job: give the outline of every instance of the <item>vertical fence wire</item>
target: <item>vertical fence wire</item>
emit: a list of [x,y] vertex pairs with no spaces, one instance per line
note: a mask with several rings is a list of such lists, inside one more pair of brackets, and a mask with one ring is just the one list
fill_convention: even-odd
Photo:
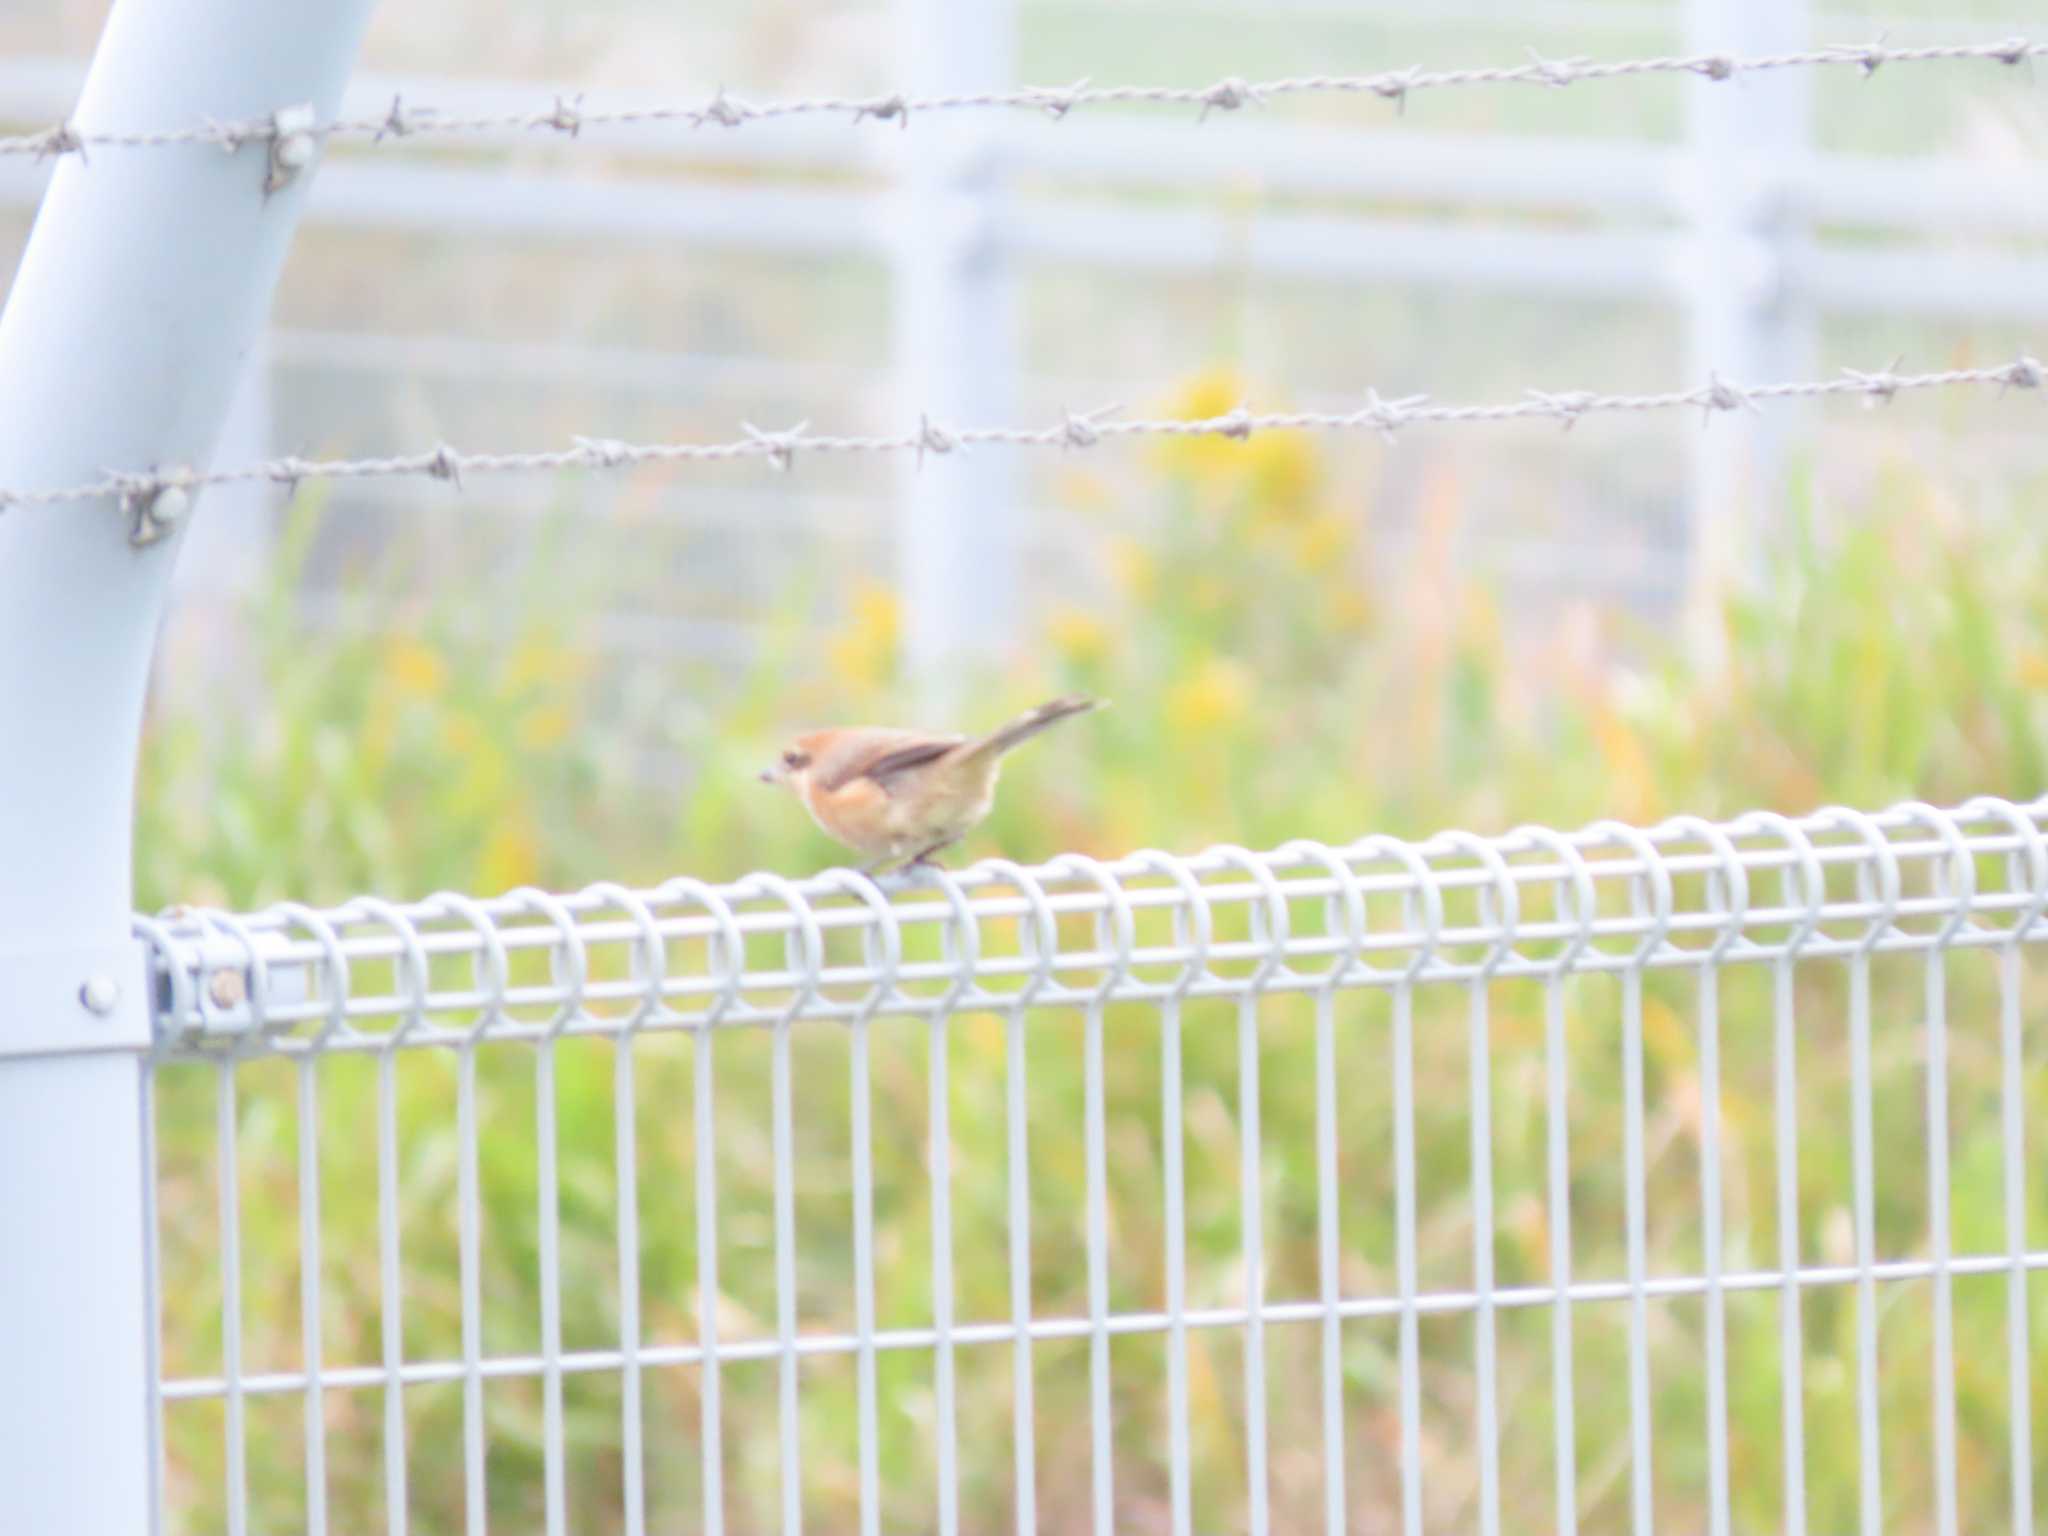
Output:
[[1013,1004],[1004,1015],[1009,1293],[1011,1321],[1015,1332],[1012,1348],[1012,1393],[1014,1524],[1018,1536],[1029,1536],[1037,1530],[1033,1355],[1029,1330],[1032,1308],[1028,1096],[1027,1001]]
[[635,1033],[622,1033],[614,1047],[614,1096],[620,1351],[621,1355],[621,1489],[625,1536],[644,1536],[646,1519],[644,1478],[641,1295],[637,1170],[637,1094],[635,1060]]
[[700,1367],[700,1452],[703,1531],[709,1536],[721,1536],[723,1527],[721,1366],[719,1352],[719,1259],[715,1116],[714,1049],[715,1031],[706,1025],[695,1033],[693,1052],[694,1161],[696,1182],[697,1272]]
[[2022,1000],[2023,957],[2016,924],[2014,937],[1999,953],[2001,1104],[2005,1234],[2010,1263],[2007,1272],[2008,1413],[2010,1420],[2010,1498],[2014,1536],[2034,1531],[2032,1500],[2031,1367],[2026,1227],[2025,1070]]
[[878,1536],[880,1528],[876,1332],[873,1223],[872,1112],[870,1013],[864,1013],[853,1021],[850,1048],[850,1131],[853,1185],[853,1243],[856,1343],[856,1427],[861,1536]]
[[485,1536],[488,1520],[486,1473],[486,1423],[482,1376],[479,1134],[476,1045],[471,1040],[458,1048],[456,1056],[459,1224],[458,1255],[461,1315],[463,1454],[467,1536]]
[[1417,1183],[1414,1108],[1413,1002],[1411,982],[1405,978],[1395,987],[1392,1023],[1395,1179],[1396,1187],[1396,1263],[1399,1310],[1398,1328],[1402,1529],[1405,1536],[1422,1536],[1421,1399],[1419,1345],[1417,1230]]
[[1849,962],[1849,994],[1852,1119],[1852,1188],[1855,1254],[1859,1526],[1863,1536],[1882,1536],[1881,1443],[1879,1436],[1877,1303],[1875,1273],[1875,1208],[1870,1000],[1870,958],[1867,950],[1860,950]]
[[1953,1318],[1953,1279],[1950,1270],[1952,1238],[1950,1221],[1948,1121],[1946,948],[1930,949],[1924,971],[1927,1051],[1925,1079],[1929,1174],[1929,1254],[1933,1265],[1932,1412],[1935,1472],[1936,1529],[1940,1536],[1957,1536],[1957,1487]]
[[802,1528],[802,1479],[796,1338],[794,1190],[791,1065],[791,1019],[786,1015],[773,1027],[771,1069],[774,1261],[775,1265],[779,1466],[783,1536],[798,1536]]
[[235,1063],[231,1055],[216,1067],[217,1153],[222,1311],[222,1357],[226,1390],[225,1439],[227,1527],[230,1536],[244,1536],[248,1526],[248,1502],[246,1412],[242,1362],[241,1254],[239,1204],[239,1160]]
[[955,1321],[952,1226],[952,1155],[950,1111],[950,1015],[943,1009],[932,1013],[929,1048],[932,1311],[936,1339],[934,1371],[938,1529],[941,1536],[957,1536],[959,1484],[957,1456]]
[[384,1470],[387,1530],[390,1536],[405,1536],[408,1526],[406,1427],[402,1376],[403,1338],[398,1173],[398,1112],[396,1082],[396,1043],[379,1053],[377,1064],[378,1204],[380,1271],[382,1369],[384,1380]]
[[1244,1344],[1246,1474],[1249,1505],[1249,1529],[1253,1536],[1266,1536],[1269,1520],[1266,1366],[1262,1147],[1261,1143],[1259,1010],[1256,999],[1249,994],[1239,1008],[1239,1045],[1243,1279],[1247,1319]]
[[1470,1157],[1473,1198],[1473,1276],[1478,1303],[1473,1318],[1476,1399],[1475,1403],[1479,1488],[1479,1529],[1483,1536],[1498,1536],[1500,1525],[1500,1486],[1495,1303],[1494,1218],[1489,997],[1487,982],[1482,978],[1468,987]]
[[308,1536],[324,1536],[327,1531],[325,1405],[323,1388],[321,1182],[320,1158],[319,1057],[308,1054],[297,1063],[300,1279],[302,1357],[307,1378],[303,1409],[305,1500]]
[[1574,1536],[1578,1528],[1577,1511],[1574,1333],[1569,1291],[1573,1269],[1565,972],[1561,964],[1548,975],[1544,984],[1545,1032],[1547,1218],[1549,1230],[1550,1281],[1557,1295],[1550,1308],[1553,1418],[1553,1474],[1555,1527],[1560,1536]]
[[1629,1295],[1627,1365],[1630,1438],[1630,1487],[1631,1529],[1635,1536],[1649,1536],[1653,1528],[1653,1478],[1647,1299],[1645,1128],[1643,1040],[1643,974],[1639,963],[1626,971],[1622,979],[1622,1012],[1626,1273]]
[[1107,1221],[1103,1033],[1103,1003],[1091,999],[1084,1012],[1084,1114],[1089,1368],[1091,1441],[1091,1509],[1095,1536],[1114,1536],[1113,1435],[1108,1324]]
[[559,1229],[560,1211],[555,1038],[549,1035],[535,1047],[538,1212],[543,1413],[543,1459],[545,1518],[548,1536],[566,1536],[567,1518],[564,1455]]
[[1182,997],[1173,994],[1161,1004],[1161,1141],[1165,1215],[1164,1283],[1167,1318],[1166,1362],[1170,1508],[1172,1536],[1192,1536],[1191,1443],[1188,1367],[1186,1224]]
[[1325,1526],[1326,1536],[1341,1536],[1346,1527],[1345,1432],[1342,1354],[1342,1319],[1337,1309],[1341,1291],[1335,1027],[1335,1000],[1332,988],[1319,988],[1315,1000],[1315,1122],[1318,1198],[1318,1273],[1320,1305]]
[[1773,1053],[1778,1259],[1780,1269],[1779,1320],[1782,1516],[1786,1536],[1804,1536],[1806,1521],[1805,1464],[1804,1348],[1801,1298],[1797,1276],[1801,1262],[1799,1187],[1797,1027],[1794,997],[1795,952],[1774,963],[1772,978]]

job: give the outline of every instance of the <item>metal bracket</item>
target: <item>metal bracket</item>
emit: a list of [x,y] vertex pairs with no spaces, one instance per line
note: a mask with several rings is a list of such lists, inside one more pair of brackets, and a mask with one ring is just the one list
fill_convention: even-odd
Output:
[[189,983],[181,1008],[179,990],[169,973],[151,976],[153,1029],[160,1038],[188,1043],[244,1037],[267,1027],[256,1006],[254,966],[262,959],[268,1002],[273,1006],[305,1003],[313,994],[313,966],[302,962],[282,962],[270,957],[270,952],[284,947],[284,936],[271,932],[256,933],[248,942],[232,933],[212,929],[176,934],[165,961]]
[[152,1043],[151,1006],[146,947],[131,939],[108,945],[0,949],[0,1059],[25,1056],[147,1050]]

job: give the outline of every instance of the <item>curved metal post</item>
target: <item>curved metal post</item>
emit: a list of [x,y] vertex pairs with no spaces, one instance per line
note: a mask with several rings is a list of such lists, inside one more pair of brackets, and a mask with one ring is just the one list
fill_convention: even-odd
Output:
[[[106,502],[0,510],[0,1272],[0,1477],[10,1530],[125,1534],[155,1530],[154,1303],[148,1280],[146,1127],[148,996],[130,928],[133,779],[145,688],[178,535],[132,545],[127,508]],[[270,145],[252,141],[231,154],[213,146],[94,150],[61,158],[0,321],[0,485],[36,490],[88,480],[108,471],[203,463],[212,451],[245,359],[261,330],[304,193],[304,173],[265,195]],[[324,117],[335,110],[367,18],[370,0],[126,0],[112,9],[73,123],[83,133],[269,117],[276,109],[309,104]]]

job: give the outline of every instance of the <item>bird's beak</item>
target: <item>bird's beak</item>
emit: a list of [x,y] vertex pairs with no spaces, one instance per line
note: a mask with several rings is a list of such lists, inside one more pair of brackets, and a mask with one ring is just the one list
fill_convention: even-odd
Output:
[[758,775],[759,780],[765,784],[773,785],[778,782],[778,778],[774,770],[763,770]]

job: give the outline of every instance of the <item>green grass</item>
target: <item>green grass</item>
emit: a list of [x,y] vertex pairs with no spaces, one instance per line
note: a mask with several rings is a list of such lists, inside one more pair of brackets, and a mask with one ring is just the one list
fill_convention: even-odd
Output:
[[[1155,461],[1160,538],[1118,553],[1115,601],[1053,616],[1036,659],[986,679],[984,715],[1069,687],[1109,694],[1117,706],[1020,754],[977,852],[1117,851],[1547,822],[2039,793],[2048,734],[2048,552],[2036,530],[1982,507],[1950,515],[1907,467],[1891,467],[1849,516],[1849,532],[1787,538],[1757,593],[1727,610],[1725,662],[1706,674],[1651,634],[1607,634],[1626,671],[1532,644],[1494,600],[1421,557],[1410,599],[1363,603],[1358,568],[1369,539],[1307,444],[1276,436],[1174,446]],[[754,678],[715,696],[685,667],[622,681],[594,660],[573,613],[479,636],[457,598],[376,639],[308,635],[290,598],[317,514],[306,515],[259,620],[266,702],[235,734],[187,716],[154,721],[142,770],[141,899],[235,903],[821,867],[837,855],[750,772],[792,723],[901,716],[892,603],[867,593],[811,669],[792,618]],[[245,1369],[295,1369],[300,1357],[295,1068],[265,1059],[236,1070]],[[507,1043],[478,1048],[484,1353],[537,1348],[539,1237],[534,1051]],[[650,1342],[692,1341],[697,1307],[693,1041],[664,1034],[634,1046],[643,1331]],[[181,1062],[159,1075],[166,1373],[178,1378],[220,1368],[215,1067]],[[459,1358],[454,1055],[415,1050],[396,1060],[406,1354]],[[330,1366],[380,1359],[375,1061],[333,1058],[319,1066],[325,1358]],[[613,1045],[586,1039],[557,1052],[564,1343],[572,1351],[618,1343]],[[793,1031],[797,1315],[803,1332],[852,1329],[849,1035],[816,1024]],[[1004,1018],[966,1015],[947,1030],[955,1291],[963,1321],[1009,1315]],[[883,1328],[930,1323],[929,1033],[911,1020],[873,1026],[876,1303]],[[733,1031],[716,1041],[719,1302],[727,1338],[775,1331],[770,1037]],[[1162,1016],[1123,1006],[1104,1015],[1111,1308],[1163,1305]],[[1028,1018],[1033,1303],[1040,1317],[1087,1313],[1082,1017],[1042,1009]],[[1204,1003],[1182,1018],[1189,1303],[1229,1306],[1243,1297],[1237,1010]],[[1268,1299],[1310,1298],[1317,1289],[1313,1002],[1272,998],[1258,1009]],[[1542,985],[1515,981],[1489,989],[1498,1282],[1548,1280]],[[1384,1295],[1394,1287],[1389,1004],[1378,993],[1335,1002],[1345,1291]],[[1651,1272],[1699,1268],[1700,1033],[1696,981],[1659,972],[1644,997]],[[1416,1005],[1420,1280],[1434,1290],[1470,1283],[1467,994],[1426,987]],[[1618,987],[1589,978],[1566,989],[1576,1276],[1624,1273]],[[1722,1115],[1730,1267],[1773,1267],[1777,1253],[1769,975],[1742,967],[1721,979]],[[1898,956],[1872,966],[1879,1250],[1887,1258],[1924,1252],[1927,1190],[1919,960]],[[1806,1263],[1845,1259],[1850,1199],[1846,971],[1811,965],[1799,982],[1799,1222]],[[1959,1252],[2003,1246],[1995,957],[1973,951],[1948,967],[1954,1231]],[[1804,1302],[1808,1520],[1819,1531],[1856,1522],[1855,1309],[1848,1291],[1816,1287]],[[1884,1486],[1889,1529],[1931,1524],[1931,1288],[1907,1282],[1882,1291]],[[1763,1292],[1728,1301],[1729,1425],[1737,1529],[1775,1528],[1781,1517],[1778,1302]],[[1704,1306],[1694,1298],[1651,1307],[1657,1501],[1665,1529],[1705,1524]],[[1955,1283],[1964,1528],[2007,1519],[2003,1277]],[[1628,1528],[1626,1307],[1575,1308],[1576,1458],[1585,1530]],[[1548,1529],[1551,1492],[1550,1318],[1534,1307],[1499,1316],[1503,1494],[1510,1530]],[[1472,1324],[1457,1314],[1423,1322],[1425,1509],[1431,1531],[1475,1524]],[[1341,1338],[1354,1528],[1392,1529],[1399,1503],[1395,1325],[1361,1320]],[[1322,1500],[1319,1331],[1291,1324],[1267,1330],[1274,1528],[1317,1528]],[[1193,1334],[1188,1373],[1198,1528],[1244,1525],[1242,1336],[1223,1328]],[[1139,1334],[1112,1343],[1120,1529],[1163,1529],[1167,1511],[1165,1341]],[[933,1526],[935,1385],[928,1351],[882,1354],[877,1441],[886,1529]],[[1088,1528],[1087,1344],[1034,1350],[1039,1510],[1046,1531]],[[836,1355],[803,1364],[801,1489],[811,1529],[852,1529],[858,1495],[855,1373]],[[985,1344],[957,1356],[964,1528],[1009,1526],[1011,1351]],[[776,1369],[748,1362],[722,1372],[727,1529],[779,1524]],[[699,1528],[699,1373],[658,1367],[644,1381],[650,1530]],[[601,1371],[565,1383],[568,1502],[577,1531],[621,1530],[619,1379]],[[486,1386],[492,1528],[534,1530],[544,1520],[541,1390],[524,1379]],[[348,1388],[325,1398],[330,1527],[370,1532],[384,1520],[382,1393]],[[460,1386],[405,1394],[413,1530],[458,1531],[464,1524]],[[304,1521],[301,1399],[252,1399],[248,1459],[257,1530]],[[166,1410],[174,1530],[222,1528],[223,1411],[208,1403]],[[635,697],[715,697],[681,742],[691,768],[673,789],[629,777]],[[2048,1117],[2037,983],[2028,999],[2027,1118]],[[2048,1240],[2048,1178],[2029,1188],[2032,1246]],[[2048,1282],[2034,1278],[2033,1340],[2048,1339]],[[2035,1424],[2048,1423],[2048,1370],[2034,1371]],[[554,549],[536,558],[535,592],[558,574]]]

